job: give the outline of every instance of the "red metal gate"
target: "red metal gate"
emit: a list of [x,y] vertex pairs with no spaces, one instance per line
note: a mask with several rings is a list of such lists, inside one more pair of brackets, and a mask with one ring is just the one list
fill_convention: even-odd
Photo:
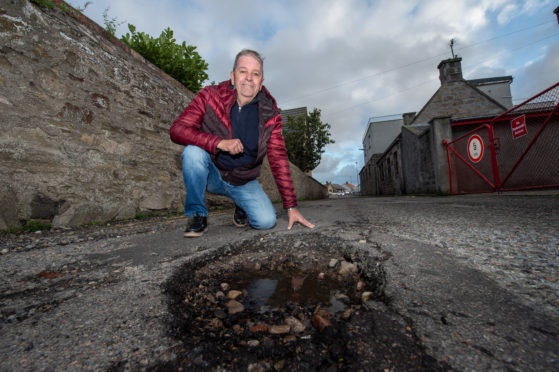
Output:
[[554,187],[559,187],[559,82],[548,89],[469,132],[449,142],[443,141],[446,146],[449,169],[450,190],[451,194],[475,193]]
[[449,170],[450,193],[454,194],[492,192],[495,189],[491,150],[489,144],[493,143],[492,132],[489,124],[484,124],[446,144]]

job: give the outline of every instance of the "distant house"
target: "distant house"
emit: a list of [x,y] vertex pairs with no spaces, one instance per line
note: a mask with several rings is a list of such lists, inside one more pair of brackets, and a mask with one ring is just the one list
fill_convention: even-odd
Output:
[[467,80],[466,82],[483,92],[497,101],[506,108],[509,109],[513,107],[512,95],[511,94],[510,85],[512,82],[512,76],[506,76],[502,77],[495,77],[491,78],[479,79]]
[[305,107],[301,107],[297,108],[283,110],[282,109],[280,114],[282,118],[282,122],[285,124],[288,120],[288,117],[291,117],[295,119],[299,117],[299,116],[303,116],[306,120],[308,114],[306,105]]
[[328,182],[327,181],[325,186],[327,189],[329,194],[332,195],[341,195],[345,194],[346,190],[347,189],[343,186],[338,184],[335,184]]
[[356,186],[346,181],[343,186],[348,193],[354,193],[356,190]]
[[[360,173],[361,193],[370,195],[381,194],[424,193],[446,192],[449,186],[441,179],[442,160],[440,131],[432,130],[437,119],[446,118],[447,122],[439,128],[451,133],[449,121],[491,118],[503,113],[513,105],[510,88],[513,78],[508,76],[471,80],[463,80],[460,57],[442,61],[438,66],[441,85],[418,113],[407,113],[402,115],[402,119],[393,119],[393,122],[402,124],[399,132],[385,143],[386,148],[380,153],[366,153],[365,164]],[[363,142],[365,148],[365,138],[380,124],[372,122],[368,127]],[[376,148],[383,148],[381,144]]]
[[365,134],[362,141],[365,163],[369,161],[374,154],[379,154],[383,153],[394,139],[400,134],[402,126],[404,125],[404,121],[401,115],[390,115],[392,116],[374,117],[370,118],[367,127]]

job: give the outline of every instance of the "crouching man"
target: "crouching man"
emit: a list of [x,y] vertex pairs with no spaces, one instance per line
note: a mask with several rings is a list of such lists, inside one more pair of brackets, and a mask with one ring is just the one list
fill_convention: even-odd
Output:
[[234,224],[241,227],[248,225],[256,229],[270,229],[276,225],[275,208],[257,180],[263,160],[266,155],[288,216],[288,230],[297,222],[310,228],[314,227],[297,209],[297,204],[284,141],[281,131],[282,125],[280,113],[275,100],[263,84],[263,61],[258,52],[245,49],[237,54],[229,80],[202,89],[171,126],[170,135],[173,142],[186,146],[182,155],[182,170],[186,190],[185,215],[192,218],[184,233],[184,237],[200,237],[208,228],[205,192],[227,196],[235,202]]

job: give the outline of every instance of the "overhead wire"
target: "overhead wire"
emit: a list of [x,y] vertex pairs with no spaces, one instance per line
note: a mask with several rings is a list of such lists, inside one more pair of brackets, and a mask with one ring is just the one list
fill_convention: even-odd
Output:
[[[283,103],[294,101],[300,101],[301,99],[317,95],[338,88],[342,86],[356,83],[376,77],[395,71],[423,63],[448,54],[448,52],[444,52],[395,67],[380,71],[376,73],[351,80],[346,81],[321,89],[296,97],[282,100]],[[459,49],[458,51],[462,51],[476,46],[482,44],[532,29],[555,22],[554,20],[544,22],[520,29],[516,30],[484,40],[470,44]]]
[[[370,100],[333,112],[327,114],[330,116],[335,115],[342,112],[361,106],[367,104],[380,101],[394,96],[404,92],[435,81],[435,79],[430,79],[417,84],[416,84],[400,90],[392,94],[381,97],[377,99]],[[555,33],[535,41],[532,41],[528,44],[515,48],[506,50],[498,54],[492,55],[491,58],[499,57],[525,48],[539,43],[546,40],[559,36],[559,33]],[[488,60],[483,60],[471,66],[477,66],[483,64]],[[464,47],[459,50],[465,49]]]

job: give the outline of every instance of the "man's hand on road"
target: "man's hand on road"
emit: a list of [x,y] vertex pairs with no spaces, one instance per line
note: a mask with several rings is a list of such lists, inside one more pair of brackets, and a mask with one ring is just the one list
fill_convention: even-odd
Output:
[[302,215],[297,209],[292,209],[288,211],[288,219],[289,217],[288,229],[291,229],[292,227],[295,223],[299,223],[309,228],[313,228],[316,226],[315,225],[306,220]]
[[218,143],[217,148],[222,151],[230,153],[232,155],[238,154],[243,152],[244,148],[242,142],[238,139],[233,139],[225,140],[226,139],[222,140]]

